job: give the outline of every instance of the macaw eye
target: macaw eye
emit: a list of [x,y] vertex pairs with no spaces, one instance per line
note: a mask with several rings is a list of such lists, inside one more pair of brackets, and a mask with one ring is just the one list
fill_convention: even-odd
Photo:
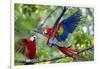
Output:
[[33,37],[36,38],[35,34]]

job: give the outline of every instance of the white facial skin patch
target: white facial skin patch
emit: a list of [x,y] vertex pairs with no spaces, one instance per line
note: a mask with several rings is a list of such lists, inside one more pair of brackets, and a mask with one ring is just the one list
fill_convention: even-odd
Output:
[[31,37],[30,38],[31,41],[35,40],[36,36],[33,36]]
[[47,34],[47,30],[45,28],[44,33],[45,34]]

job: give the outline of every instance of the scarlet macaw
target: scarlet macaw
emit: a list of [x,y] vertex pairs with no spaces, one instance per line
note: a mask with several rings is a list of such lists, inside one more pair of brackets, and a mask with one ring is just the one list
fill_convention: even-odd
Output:
[[63,16],[67,9],[66,8],[65,6],[61,14],[56,21],[53,27],[51,28],[46,28],[44,31],[44,32],[48,39],[47,44],[56,45],[61,52],[68,56],[75,58],[78,56],[78,51],[72,49],[68,47],[67,48],[62,46],[60,43],[60,42],[65,41],[68,37],[69,33],[72,33],[75,29],[76,28],[78,23],[79,23],[80,19],[80,15],[81,16],[79,11],[77,11],[72,15],[69,17],[65,19],[60,22],[59,22],[62,16]]
[[36,36],[32,36],[32,37],[29,38],[31,39],[27,39],[25,38],[21,39],[21,43],[25,46],[25,51],[26,63],[32,62],[31,61],[36,59],[37,58],[36,49]]

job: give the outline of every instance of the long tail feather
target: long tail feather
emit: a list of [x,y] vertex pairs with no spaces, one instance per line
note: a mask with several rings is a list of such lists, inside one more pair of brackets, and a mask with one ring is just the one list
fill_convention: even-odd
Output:
[[58,46],[58,49],[64,54],[73,58],[77,58],[78,54],[79,54],[78,51],[74,50],[73,49],[64,47]]

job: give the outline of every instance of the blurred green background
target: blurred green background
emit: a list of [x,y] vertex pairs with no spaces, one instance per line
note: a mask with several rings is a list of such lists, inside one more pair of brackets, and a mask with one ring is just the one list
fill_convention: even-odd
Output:
[[[14,25],[15,41],[15,46],[19,46],[18,45],[20,38],[25,37],[27,38],[31,36],[31,35],[34,31],[37,28],[41,25],[43,25],[39,29],[38,31],[42,33],[45,27],[52,27],[57,18],[62,11],[63,9],[63,7],[59,6],[40,5],[26,4],[16,4],[18,3],[14,4]],[[81,11],[82,15],[81,21],[80,22],[78,26],[75,31],[71,34],[70,35],[68,39],[64,42],[62,42],[62,44],[67,45],[72,45],[72,48],[77,49],[84,49],[91,45],[94,46],[94,19],[93,15],[94,9],[92,8],[87,8],[81,7],[83,8],[79,7],[80,8],[76,7],[66,7],[68,8],[68,12],[66,12],[64,16],[63,15],[62,19],[67,18],[74,13],[78,8]],[[47,44],[46,46],[47,38],[40,34],[41,33],[36,33],[37,39],[37,52],[40,60],[41,59],[46,58],[50,58],[63,55],[56,47],[50,48]],[[92,49],[93,50],[89,50],[80,54],[79,61],[93,61],[94,59],[94,50]],[[39,64],[44,64],[57,63],[68,62],[72,62],[73,60],[74,59],[70,57],[66,57],[66,58],[59,59],[59,60],[44,62],[38,63]],[[21,53],[16,53],[15,51],[15,59],[20,58],[24,58],[24,55]],[[15,65],[23,65],[23,63],[21,63],[15,62]],[[46,16],[51,15],[48,17]]]

